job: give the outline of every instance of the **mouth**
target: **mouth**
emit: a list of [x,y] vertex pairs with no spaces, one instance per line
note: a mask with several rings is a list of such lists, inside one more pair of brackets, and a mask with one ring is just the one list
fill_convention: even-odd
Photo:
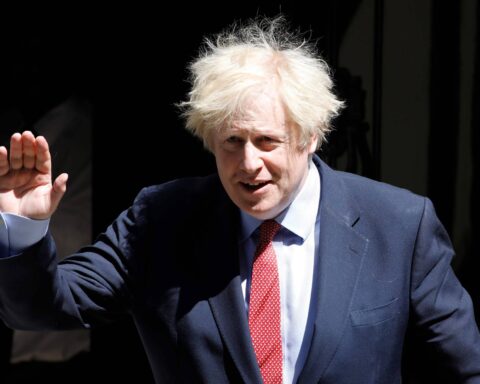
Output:
[[254,192],[259,190],[266,186],[266,185],[270,184],[270,181],[266,181],[264,182],[240,182],[240,183],[244,189],[250,192]]

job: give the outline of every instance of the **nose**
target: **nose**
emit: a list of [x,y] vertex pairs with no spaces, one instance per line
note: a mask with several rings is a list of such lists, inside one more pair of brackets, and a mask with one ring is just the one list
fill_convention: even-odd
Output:
[[263,165],[263,161],[261,155],[261,151],[257,148],[251,143],[247,142],[244,146],[242,156],[240,168],[247,173],[255,173],[261,169]]

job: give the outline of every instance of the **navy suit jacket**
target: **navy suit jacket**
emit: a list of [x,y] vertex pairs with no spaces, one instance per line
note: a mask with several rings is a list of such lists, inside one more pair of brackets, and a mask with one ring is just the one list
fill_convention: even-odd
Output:
[[[133,317],[143,342],[157,382],[260,383],[261,378],[249,336],[247,317],[240,285],[238,253],[239,212],[224,191],[218,178],[215,174],[207,178],[183,179],[142,190],[130,209],[122,213],[94,243],[57,265],[53,240],[48,236],[24,253],[0,260],[0,315],[10,327],[28,329],[90,327],[115,318],[117,314],[129,311]],[[452,272],[450,264],[453,253],[447,234],[439,222],[430,201],[406,191],[354,175],[333,171],[315,157],[322,181],[321,200],[318,216],[320,223],[319,253],[316,262],[317,285],[313,339],[298,383],[400,383],[404,342],[411,332],[437,356],[441,367],[448,368],[460,383],[480,383],[480,336],[474,317],[471,300]]]

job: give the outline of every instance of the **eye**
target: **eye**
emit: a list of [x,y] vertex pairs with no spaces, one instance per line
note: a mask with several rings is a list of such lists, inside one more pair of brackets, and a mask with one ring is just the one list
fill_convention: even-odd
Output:
[[267,143],[273,143],[275,141],[272,137],[266,136],[261,136],[260,139],[262,142]]
[[236,151],[242,147],[244,143],[244,139],[243,139],[239,136],[233,135],[227,137],[223,139],[222,146],[226,151],[232,152]]
[[259,136],[256,140],[257,146],[267,149],[272,149],[279,144],[279,139],[271,136],[263,135],[265,136]]
[[240,137],[236,136],[232,136],[228,137],[225,141],[227,142],[225,143],[234,144],[241,143],[242,141],[242,139]]

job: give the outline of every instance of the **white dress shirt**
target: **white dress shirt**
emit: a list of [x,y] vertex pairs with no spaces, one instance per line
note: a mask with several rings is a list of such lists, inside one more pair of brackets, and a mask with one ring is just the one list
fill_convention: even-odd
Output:
[[[313,304],[315,300],[312,296],[312,288],[315,292],[314,268],[318,245],[319,224],[317,217],[320,198],[320,177],[317,169],[311,161],[305,183],[291,204],[275,220],[283,226],[273,241],[273,246],[277,257],[280,285],[281,307],[281,324],[283,359],[283,383],[295,383],[304,365],[311,341],[313,330],[314,311]],[[262,222],[242,211],[241,215],[240,254],[240,262],[242,281],[242,287],[247,313],[249,300],[253,260],[258,236],[257,229]]]

